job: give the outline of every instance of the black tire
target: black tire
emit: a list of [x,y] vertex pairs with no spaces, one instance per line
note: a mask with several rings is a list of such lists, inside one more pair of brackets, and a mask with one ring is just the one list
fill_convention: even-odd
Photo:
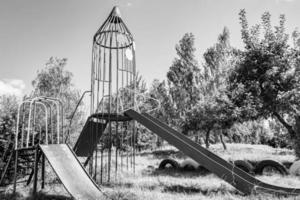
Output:
[[264,168],[268,167],[272,167],[273,168],[277,171],[282,175],[288,175],[288,172],[286,168],[280,163],[276,161],[272,160],[264,160],[260,162],[259,162],[255,168],[254,172],[256,173],[254,174],[262,175],[264,170]]
[[197,169],[198,172],[202,175],[206,175],[211,173],[208,169],[203,166],[200,165]]
[[193,160],[189,159],[186,160],[181,163],[181,166],[182,170],[187,171],[196,171],[199,166],[199,164]]
[[252,174],[254,169],[253,165],[247,161],[243,160],[235,160],[233,164],[237,167],[246,172],[250,174]]
[[193,165],[189,164],[187,164],[183,166],[182,169],[182,170],[187,171],[195,171],[196,169]]
[[171,165],[172,167],[172,169],[179,169],[180,166],[178,162],[173,159],[164,159],[164,161],[163,159],[159,165],[159,169],[166,169],[167,164],[168,165]]

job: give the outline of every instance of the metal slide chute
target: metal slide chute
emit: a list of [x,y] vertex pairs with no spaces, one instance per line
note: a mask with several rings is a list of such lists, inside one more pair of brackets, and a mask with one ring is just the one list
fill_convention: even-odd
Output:
[[236,189],[245,194],[250,194],[254,192],[259,191],[271,193],[275,194],[296,195],[300,194],[300,188],[291,188],[281,187],[265,183],[259,180],[228,162],[206,149],[201,146],[175,130],[146,113],[141,114],[133,110],[129,110],[124,113],[130,117],[137,121],[164,139],[184,153],[227,182],[236,188]]
[[100,190],[100,189],[84,169],[76,157],[74,153],[69,147],[68,145],[64,144],[53,144],[49,145],[40,145],[41,150],[46,157],[55,172],[68,192],[69,192],[74,199],[79,200],[93,200],[102,199],[103,195]]
[[80,135],[73,149],[74,149],[75,154],[80,157],[88,157],[92,155],[96,147],[98,142],[104,131],[107,125],[107,122],[103,123],[92,120],[89,118],[86,122]]

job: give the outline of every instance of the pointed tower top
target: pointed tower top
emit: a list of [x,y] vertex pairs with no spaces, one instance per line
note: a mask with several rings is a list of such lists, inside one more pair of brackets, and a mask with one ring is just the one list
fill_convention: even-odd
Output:
[[112,16],[121,17],[120,8],[119,10],[118,6],[114,6],[111,13]]
[[118,7],[114,6],[110,13],[108,17],[98,30],[94,36],[94,42],[102,47],[107,48],[119,49],[123,48],[127,48],[133,45],[133,41],[134,41],[133,37],[129,30],[123,21],[121,17],[121,13]]

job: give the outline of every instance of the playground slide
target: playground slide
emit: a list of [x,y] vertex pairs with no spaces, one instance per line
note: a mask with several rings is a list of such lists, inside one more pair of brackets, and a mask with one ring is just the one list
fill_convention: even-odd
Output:
[[103,196],[99,188],[96,184],[87,173],[82,166],[71,149],[65,144],[53,144],[51,145],[40,145],[40,148],[46,157],[59,178],[62,182],[66,189],[71,195],[74,199],[79,200],[95,200],[103,198]]
[[91,119],[93,118],[89,118],[84,126],[82,131],[73,149],[74,149],[75,154],[80,157],[87,157],[91,156],[100,138],[106,127],[107,123],[96,122]]
[[129,110],[124,113],[137,121],[176,147],[188,156],[196,161],[221,178],[235,187],[236,189],[245,194],[250,194],[254,192],[264,192],[276,194],[293,195],[300,195],[300,188],[291,188],[281,187],[265,183],[259,180],[228,162],[215,154],[204,148],[200,145],[191,140],[182,134],[173,129],[146,113],[141,114],[133,110]]

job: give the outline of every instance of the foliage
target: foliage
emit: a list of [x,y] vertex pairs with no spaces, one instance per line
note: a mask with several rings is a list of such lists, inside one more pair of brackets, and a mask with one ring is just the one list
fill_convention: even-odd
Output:
[[[66,119],[64,129],[65,131],[68,127],[69,121],[72,114],[80,97],[79,92],[73,85],[72,80],[73,74],[65,69],[65,67],[67,64],[67,59],[65,58],[59,59],[61,58],[55,58],[51,57],[43,69],[37,72],[36,78],[32,82],[33,90],[31,96],[44,96],[56,98],[60,99],[62,101],[64,112],[64,119]],[[70,133],[74,133],[82,127],[83,123],[82,114],[84,112],[79,110],[74,116],[72,126],[71,124],[71,129]],[[76,138],[77,140],[77,135],[72,134],[71,139],[72,144]]]
[[224,27],[223,31],[218,37],[217,43],[211,47],[206,50],[203,56],[205,62],[203,65],[203,76],[204,80],[201,85],[202,87],[202,92],[205,95],[210,95],[214,96],[215,94],[224,92],[226,88],[228,80],[228,76],[232,69],[239,59],[240,51],[234,48],[230,45],[230,34],[228,28]]
[[[245,10],[241,10],[240,14],[240,19],[242,36],[245,46],[245,50],[242,54],[242,57],[231,74],[229,80],[229,90],[228,95],[234,105],[241,109],[241,118],[244,120],[254,120],[262,117],[266,118],[271,116],[277,118],[287,129],[292,139],[295,138],[296,133],[291,124],[284,119],[283,114],[287,114],[297,116],[299,112],[300,69],[300,58],[299,50],[288,45],[288,34],[285,33],[285,16],[281,15],[279,19],[279,26],[272,28],[270,18],[270,13],[266,12],[262,15],[262,22],[250,28],[249,29]],[[260,31],[262,27],[263,35],[261,36]],[[294,34],[294,38],[297,38],[297,34]]]
[[15,132],[16,123],[18,106],[18,101],[16,96],[8,95],[3,95],[1,96],[0,97],[0,111],[1,109],[0,116],[0,157],[9,144],[9,141],[12,139]]
[[219,35],[217,43],[211,47],[207,49],[203,56],[205,61],[201,75],[202,79],[199,86],[201,93],[201,99],[194,105],[192,109],[188,111],[188,117],[185,129],[199,131],[204,130],[206,134],[206,146],[209,147],[209,141],[210,131],[222,130],[226,133],[226,129],[230,128],[237,119],[238,112],[227,97],[226,93],[226,88],[228,80],[228,75],[231,69],[232,69],[238,58],[238,51],[231,47],[229,40],[229,30],[225,27],[220,35]]
[[[173,104],[172,99],[170,95],[169,89],[166,83],[166,81],[160,81],[156,79],[152,82],[152,84],[149,90],[148,95],[152,98],[157,100],[161,103],[159,109],[154,110],[151,114],[162,121],[172,126],[172,125],[176,124],[176,113],[173,107]],[[151,102],[155,104],[151,106],[153,107],[157,106],[157,102]]]
[[172,65],[167,73],[167,78],[169,86],[169,92],[173,106],[172,106],[178,121],[177,126],[183,126],[185,122],[187,112],[196,104],[200,97],[200,91],[198,86],[200,79],[200,70],[197,62],[195,58],[194,35],[191,33],[186,33],[176,46],[177,58],[175,58]]

